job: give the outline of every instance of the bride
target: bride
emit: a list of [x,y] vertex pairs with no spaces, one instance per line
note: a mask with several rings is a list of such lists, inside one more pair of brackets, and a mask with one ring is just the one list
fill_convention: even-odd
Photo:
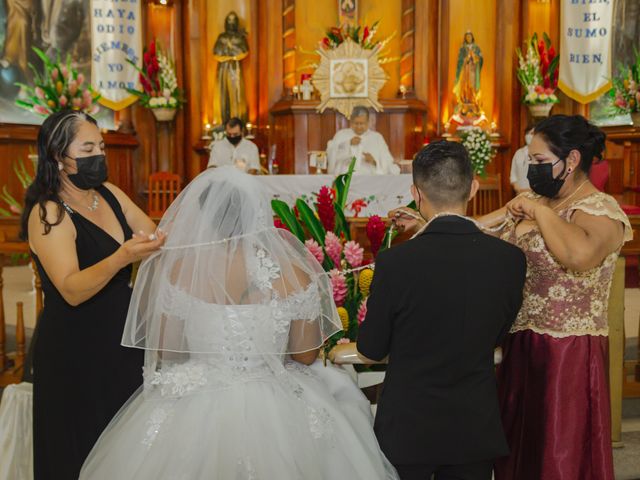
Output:
[[335,367],[324,367],[316,358],[324,340],[341,329],[328,278],[303,245],[287,231],[273,228],[269,203],[256,180],[232,167],[205,170],[185,189],[167,211],[158,227],[168,234],[165,247],[140,266],[121,344],[145,350],[144,384],[115,417],[96,444],[82,468],[80,479],[260,480],[397,479],[397,474],[380,450],[373,432],[370,405],[345,372]]

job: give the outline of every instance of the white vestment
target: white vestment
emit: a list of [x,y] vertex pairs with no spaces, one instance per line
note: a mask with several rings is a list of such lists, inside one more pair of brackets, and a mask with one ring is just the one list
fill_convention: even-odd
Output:
[[510,177],[510,183],[515,187],[522,189],[530,189],[529,181],[527,177],[529,164],[529,158],[528,147],[524,146],[516,151],[512,159]]
[[244,138],[240,142],[237,146],[233,146],[225,137],[224,139],[216,141],[212,144],[208,167],[214,166],[219,167],[228,165],[237,166],[244,166],[244,171],[253,170],[260,171],[259,151],[256,145],[252,142]]
[[[357,135],[352,129],[348,128],[338,131],[332,140],[327,143],[328,174],[341,174],[347,171],[353,157],[356,157],[355,174],[400,174],[400,168],[396,164],[383,137],[380,133],[370,130],[365,131],[362,135]],[[372,155],[376,163],[373,165],[365,161],[363,153],[368,153]],[[356,136],[360,136],[361,142],[357,145],[351,145],[351,139]]]

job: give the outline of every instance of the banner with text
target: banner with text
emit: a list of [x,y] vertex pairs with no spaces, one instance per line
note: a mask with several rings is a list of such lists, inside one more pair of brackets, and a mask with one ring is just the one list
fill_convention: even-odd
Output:
[[595,100],[611,88],[611,52],[612,34],[613,0],[562,0],[561,7],[561,26],[559,78],[558,86],[569,97],[581,103],[585,104]]
[[127,58],[138,65],[142,54],[141,19],[141,11],[140,0],[131,0],[116,2],[112,0],[91,0],[92,44],[92,85],[101,95],[100,103],[116,111],[121,110],[134,103],[138,97],[127,92],[126,88],[135,88],[139,87],[138,73],[135,68],[126,61]]

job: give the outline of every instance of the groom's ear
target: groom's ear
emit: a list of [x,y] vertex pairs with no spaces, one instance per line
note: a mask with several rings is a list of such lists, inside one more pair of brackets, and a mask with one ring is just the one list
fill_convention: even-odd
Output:
[[416,204],[417,206],[420,202],[420,195],[416,186],[414,185],[416,184],[411,184],[410,190],[411,192],[412,197]]
[[471,187],[468,200],[470,202],[477,193],[479,189],[479,184],[478,180],[474,178],[472,181]]

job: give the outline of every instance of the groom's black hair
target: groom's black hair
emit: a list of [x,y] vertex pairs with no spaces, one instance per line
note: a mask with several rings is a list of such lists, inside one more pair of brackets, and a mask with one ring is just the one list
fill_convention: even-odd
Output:
[[460,142],[439,141],[431,143],[420,150],[413,161],[413,180],[418,189],[426,195],[430,202],[436,206],[452,206],[467,202],[473,179],[473,171],[470,159],[466,149]]

